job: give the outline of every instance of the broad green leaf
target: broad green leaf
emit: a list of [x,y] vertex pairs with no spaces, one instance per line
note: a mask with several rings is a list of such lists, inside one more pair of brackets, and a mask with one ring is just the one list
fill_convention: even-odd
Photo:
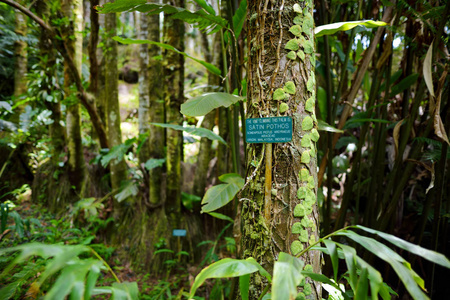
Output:
[[420,288],[424,289],[424,281],[411,268],[410,264],[390,248],[382,244],[371,238],[363,237],[352,231],[345,230],[337,233],[335,235],[345,236],[351,239],[371,252],[381,259],[390,264],[410,294],[415,299],[429,299],[425,293]]
[[112,291],[113,299],[116,300],[122,299],[127,300],[135,300],[139,299],[139,291],[138,286],[136,282],[124,282],[118,283],[116,282],[112,284]]
[[173,124],[157,123],[150,123],[153,125],[159,127],[167,128],[175,130],[179,130],[184,131],[192,135],[207,138],[213,141],[216,140],[226,145],[226,144],[225,140],[210,130],[203,128],[189,127],[185,127],[178,125]]
[[243,178],[236,174],[231,173],[222,175],[218,178],[225,183],[214,186],[208,189],[204,196],[201,203],[205,205],[202,208],[202,212],[210,212],[224,206],[232,200],[240,189],[243,187],[245,182]]
[[326,122],[322,120],[318,120],[318,130],[330,132],[343,133],[344,131],[331,126],[332,125],[327,124]]
[[123,144],[117,145],[110,149],[108,153],[101,158],[101,162],[102,166],[106,168],[106,167],[112,160],[116,160],[116,163],[121,161],[128,150],[133,144],[136,140],[136,138],[131,138],[133,139],[127,139]]
[[274,271],[273,276],[272,291],[271,296],[273,300],[295,299],[297,293],[297,287],[301,282],[304,277],[301,273],[304,264],[301,260],[286,253],[282,252],[279,255],[278,261],[274,265]]
[[203,284],[205,280],[212,278],[222,278],[237,277],[253,273],[258,271],[271,282],[272,279],[269,273],[260,266],[253,258],[249,258],[245,260],[234,259],[226,258],[216,262],[205,268],[197,275],[194,282],[191,287],[189,298],[190,299],[194,296],[197,289]]
[[235,35],[236,38],[238,38],[242,30],[244,23],[246,19],[247,7],[247,0],[242,0],[240,3],[238,8],[233,16],[233,28]]
[[126,38],[123,38],[116,36],[113,39],[123,44],[148,44],[155,45],[167,50],[173,51],[184,56],[193,60],[202,65],[206,68],[212,73],[219,76],[221,75],[221,73],[220,69],[213,65],[204,61],[191,56],[188,54],[184,52],[178,50],[172,46],[167,44],[152,41],[148,40],[138,40]]
[[297,51],[299,48],[299,41],[296,39],[292,39],[288,41],[285,46],[285,49],[290,50]]
[[401,80],[400,82],[391,88],[391,92],[389,96],[390,97],[392,97],[398,94],[411,86],[415,83],[416,83],[419,76],[419,74],[415,73],[414,73]]
[[292,34],[298,37],[301,35],[302,31],[301,26],[299,25],[295,25],[293,26],[288,30],[292,33]]
[[245,181],[239,174],[233,173],[226,173],[228,174],[223,174],[219,176],[219,180],[226,183],[233,184],[239,187],[240,188],[242,188],[245,183]]
[[[294,82],[290,81],[287,81],[285,84],[283,89],[284,91],[285,92],[292,95],[295,94],[296,90],[296,86],[295,86]],[[294,55],[295,57],[295,52]]]
[[309,116],[307,116],[303,119],[302,124],[302,130],[307,131],[311,130],[313,127],[313,119]]
[[284,100],[286,97],[286,95],[283,89],[282,88],[278,88],[274,91],[273,96],[273,100]]
[[288,109],[289,111],[289,105],[286,103],[282,102],[279,107],[280,113],[283,113],[287,111]]
[[148,171],[149,170],[159,167],[163,166],[166,160],[165,158],[161,159],[152,159],[154,158],[147,160],[146,164],[145,162],[145,167]]
[[234,220],[228,216],[224,215],[220,213],[214,212],[209,212],[207,213],[214,217],[220,219],[232,222],[234,222]]
[[121,186],[121,191],[113,197],[119,202],[121,202],[132,196],[136,196],[138,193],[138,188],[135,182],[130,180],[126,182],[126,183],[122,188]]
[[354,227],[379,236],[384,239],[390,242],[396,246],[407,251],[419,256],[432,262],[440,265],[447,268],[450,268],[450,260],[442,254],[432,251],[411,243],[392,235],[379,231],[366,227],[360,225],[354,226]]
[[385,26],[388,24],[386,23],[381,21],[365,20],[361,20],[363,21],[359,21],[341,22],[335,23],[319,26],[314,29],[315,36],[318,37],[325,35],[331,35],[339,31],[346,31],[351,29],[357,26],[364,26],[367,28],[373,28],[378,27]]
[[423,69],[424,79],[427,87],[429,91],[432,96],[435,96],[434,91],[432,75],[432,58],[433,46],[433,42],[432,42],[427,52],[424,62]]
[[227,107],[240,101],[245,98],[227,93],[219,92],[215,92],[213,93],[207,93],[190,99],[181,105],[181,113],[187,116],[203,116],[207,114],[213,110],[220,107]]

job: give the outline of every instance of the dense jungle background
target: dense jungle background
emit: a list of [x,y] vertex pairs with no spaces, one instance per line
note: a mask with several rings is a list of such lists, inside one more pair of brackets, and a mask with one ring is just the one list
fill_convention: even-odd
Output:
[[[90,299],[350,299],[404,299],[447,299],[450,292],[450,198],[449,147],[450,117],[449,68],[450,0],[328,0],[324,1],[170,0],[159,1],[133,0],[0,0],[0,299]],[[273,144],[246,143],[246,118],[292,116],[294,132],[292,142]]]

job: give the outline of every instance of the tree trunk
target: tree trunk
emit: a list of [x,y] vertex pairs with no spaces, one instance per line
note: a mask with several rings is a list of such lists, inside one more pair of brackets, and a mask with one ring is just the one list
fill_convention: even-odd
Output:
[[[166,201],[165,210],[172,228],[176,228],[180,226],[181,202],[181,166],[183,138],[182,131],[167,129],[167,178]],[[172,51],[165,50],[163,53],[165,60],[164,70],[165,90],[166,116],[166,122],[170,124],[182,125],[183,118],[180,112],[180,107],[184,100],[184,56]],[[168,44],[183,52],[184,50],[184,34],[185,30],[183,21],[165,17],[164,20],[164,43]],[[169,0],[164,3],[179,7],[184,7],[184,0]]]
[[[22,40],[17,40],[15,43],[15,52],[16,60],[15,64],[14,83],[14,96],[18,97],[23,94],[27,91],[26,81],[27,65],[27,43]],[[15,32],[18,36],[25,37],[27,34],[27,25],[25,17],[22,13],[16,10],[15,15]]]
[[[238,244],[240,239],[240,250],[242,258],[253,257],[270,272],[280,252],[284,252],[296,255],[318,238],[318,227],[319,217],[316,203],[317,179],[316,169],[317,163],[315,142],[318,138],[314,109],[315,90],[313,41],[312,30],[312,6],[307,5],[312,1],[284,1],[284,5],[279,1],[271,2],[267,5],[266,1],[259,0],[249,4],[247,16],[251,16],[248,23],[248,47],[250,55],[248,62],[248,109],[246,118],[255,118],[281,116],[290,116],[293,120],[293,134],[292,141],[288,143],[264,144],[249,144],[247,148],[247,181],[240,197],[240,230],[237,234]],[[296,51],[292,57],[289,49],[285,49],[287,42],[294,43],[295,36],[288,30],[294,25],[294,19],[297,15],[293,8],[294,4],[300,5],[304,22],[310,24],[311,30],[301,30],[302,41],[299,49],[307,53],[303,60],[298,57]],[[259,275],[254,275],[250,283],[251,299],[257,299],[266,284]],[[320,253],[311,251],[302,257],[306,264],[311,264],[315,272],[320,272]],[[315,286],[311,299],[321,299],[320,286]],[[282,100],[273,100],[280,98],[280,89],[274,94],[278,88],[284,88],[285,93],[281,93]],[[250,163],[255,160],[261,163],[256,167]]]
[[[110,149],[122,143],[121,128],[121,121],[119,105],[118,88],[117,42],[111,39],[116,35],[116,14],[107,14],[105,18],[105,30],[107,34],[107,38],[105,40],[105,51],[104,55],[105,63],[105,91],[104,95],[105,99],[107,114],[107,130]],[[120,188],[121,181],[126,180],[126,164],[124,158],[120,162],[116,160],[112,160],[110,164],[112,190]]]
[[[205,191],[207,179],[207,174],[211,157],[211,150],[212,140],[205,138],[201,138],[200,143],[196,170],[195,172],[193,194],[203,197]],[[222,57],[220,34],[216,34],[213,43],[213,50],[212,52],[208,49],[206,33],[202,33],[204,41],[205,57],[207,61],[220,68]],[[202,127],[207,129],[212,130],[215,124],[216,115],[217,111],[215,110],[205,116],[202,123]],[[220,77],[209,72],[208,75],[208,86],[220,86],[221,81]],[[215,90],[208,88],[210,92]]]
[[[67,140],[69,155],[68,163],[69,167],[69,176],[71,184],[74,186],[78,194],[83,195],[87,178],[86,165],[84,158],[81,134],[80,103],[77,101],[68,102],[66,113]],[[65,41],[68,50],[73,58],[79,74],[81,74],[82,60],[82,42],[83,16],[82,1],[64,0],[62,3],[62,9],[64,13],[72,22],[65,34]],[[70,88],[73,83],[71,71],[66,60],[65,63],[64,72],[66,97],[71,94]],[[72,35],[75,36],[75,40],[70,39]]]

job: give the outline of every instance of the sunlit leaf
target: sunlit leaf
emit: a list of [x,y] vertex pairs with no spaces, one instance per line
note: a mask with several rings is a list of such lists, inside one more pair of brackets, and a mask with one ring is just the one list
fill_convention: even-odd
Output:
[[265,277],[271,282],[271,277],[269,273],[260,266],[253,258],[249,258],[245,260],[241,260],[228,258],[226,258],[216,262],[205,268],[197,275],[194,282],[191,287],[189,298],[190,299],[194,296],[197,289],[203,284],[205,280],[212,278],[222,278],[237,277],[253,273],[259,271],[261,275]]
[[344,131],[331,126],[329,124],[322,120],[318,120],[318,130],[330,132],[343,133]]
[[227,107],[240,101],[245,98],[227,93],[219,92],[215,92],[213,93],[207,93],[190,99],[181,105],[181,113],[187,116],[203,116],[207,114],[213,110],[220,107]]
[[361,20],[363,21],[359,21],[341,22],[335,23],[319,26],[314,29],[315,36],[318,37],[325,35],[331,35],[339,31],[346,31],[351,29],[357,26],[364,26],[367,28],[373,28],[378,27],[385,26],[388,24],[386,23],[381,21],[365,20]]
[[271,296],[273,300],[295,299],[298,292],[297,287],[300,283],[304,277],[301,273],[304,263],[303,261],[286,253],[282,252],[279,255],[278,261],[275,262],[274,267],[272,290]]

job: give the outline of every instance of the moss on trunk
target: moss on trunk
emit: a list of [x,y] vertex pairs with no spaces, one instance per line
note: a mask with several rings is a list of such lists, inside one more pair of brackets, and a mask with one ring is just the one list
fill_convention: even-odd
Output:
[[[255,118],[281,116],[288,116],[293,118],[293,137],[290,143],[264,144],[247,144],[247,182],[240,198],[240,222],[237,237],[240,244],[240,252],[243,258],[254,257],[262,266],[271,271],[279,253],[284,252],[296,255],[311,242],[317,240],[319,217],[316,202],[317,177],[316,172],[317,161],[315,144],[317,133],[315,126],[314,104],[315,92],[314,67],[315,58],[313,48],[312,25],[312,1],[278,1],[274,2],[256,1],[248,5],[248,47],[250,55],[248,62],[248,103],[247,118]],[[264,280],[258,274],[251,279],[251,298],[255,300],[264,288]],[[320,253],[311,251],[301,259],[313,266],[315,272],[320,272]],[[309,297],[320,300],[320,287],[318,284]],[[300,33],[294,32],[293,25],[300,27]],[[260,162],[255,167],[252,161]]]

